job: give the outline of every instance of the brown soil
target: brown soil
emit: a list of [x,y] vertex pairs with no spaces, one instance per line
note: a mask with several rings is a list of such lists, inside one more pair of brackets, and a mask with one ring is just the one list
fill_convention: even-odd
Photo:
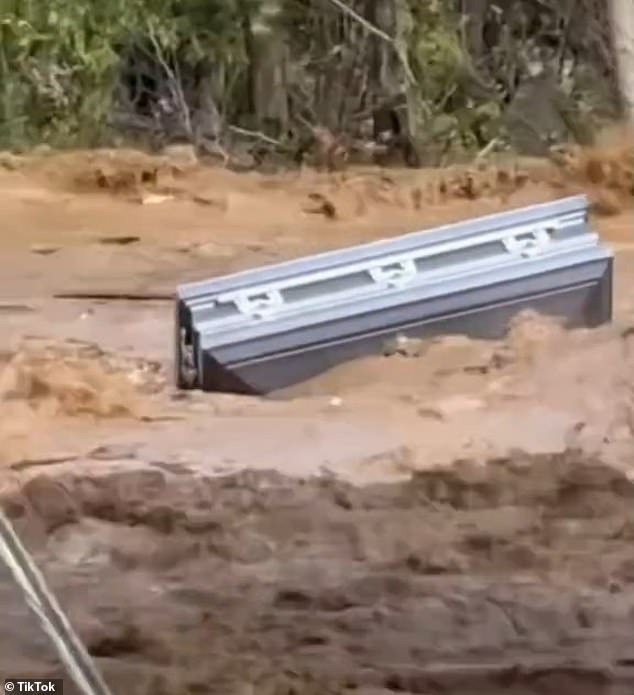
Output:
[[[0,251],[6,261],[0,281],[0,409],[0,495],[114,692],[244,695],[384,695],[395,693],[459,695],[628,695],[634,691],[634,504],[633,343],[632,149],[608,141],[595,150],[563,153],[558,163],[506,162],[439,172],[352,170],[326,176],[308,171],[267,177],[200,168],[177,152],[160,160],[122,151],[1,159]],[[595,331],[567,332],[553,322],[529,315],[517,321],[506,341],[485,343],[456,336],[423,343],[414,351],[343,366],[300,387],[280,401],[173,393],[170,385],[171,304],[159,301],[181,281],[545,200],[584,190],[593,202],[595,228],[617,251],[615,324]],[[57,660],[6,574],[0,576],[0,674],[63,676]],[[155,297],[155,301],[107,300],[116,294]],[[102,298],[54,299],[58,292],[98,295]]]
[[[116,693],[257,693],[281,695],[292,693],[445,693],[471,695],[569,693],[608,694],[632,692],[634,667],[629,636],[634,628],[634,485],[624,476],[575,450],[559,456],[520,456],[492,461],[486,468],[464,462],[453,469],[418,473],[408,482],[357,488],[332,479],[298,481],[270,472],[197,479],[163,471],[159,466],[94,476],[82,471],[55,479],[45,475],[34,477],[8,506],[23,537],[28,538],[81,635]],[[10,640],[2,645],[3,658],[33,674],[33,664],[24,657],[25,644]],[[51,663],[41,663],[36,671],[47,677],[64,675]]]

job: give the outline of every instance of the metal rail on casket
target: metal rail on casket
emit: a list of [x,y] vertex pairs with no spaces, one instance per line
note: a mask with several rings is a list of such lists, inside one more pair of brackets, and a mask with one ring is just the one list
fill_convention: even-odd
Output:
[[453,333],[493,339],[504,335],[511,317],[527,307],[545,314],[560,316],[571,326],[596,326],[611,319],[613,255],[589,228],[587,200],[581,195],[401,236],[181,286],[177,289],[176,316],[176,366],[178,387],[255,394],[269,393],[303,381],[347,360],[381,352],[386,341],[401,336],[416,338]]

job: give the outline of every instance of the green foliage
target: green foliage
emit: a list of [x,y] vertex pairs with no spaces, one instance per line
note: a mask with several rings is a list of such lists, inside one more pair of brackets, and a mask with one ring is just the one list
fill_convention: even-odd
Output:
[[468,151],[482,147],[495,136],[500,126],[501,109],[495,94],[485,95],[476,100],[469,93],[470,82],[475,71],[463,38],[462,29],[466,19],[444,0],[431,0],[422,3],[415,0],[408,0],[412,18],[409,42],[410,61],[417,79],[419,98],[424,105],[425,121],[419,129],[419,140],[433,140],[445,151],[458,150]]
[[[103,141],[113,109],[122,60],[133,45],[149,56],[149,60],[169,78],[174,65],[205,65],[219,91],[213,96],[222,112],[238,124],[254,102],[247,95],[259,66],[257,53],[272,35],[286,46],[284,70],[288,100],[298,122],[307,118],[318,125],[330,122],[354,131],[356,113],[363,113],[387,96],[394,96],[395,81],[406,97],[410,126],[419,142],[437,144],[442,151],[470,151],[484,147],[501,133],[505,103],[490,83],[508,85],[524,70],[526,48],[539,45],[539,35],[526,36],[527,21],[515,8],[547,7],[548,0],[512,0],[497,43],[484,58],[472,55],[466,37],[466,17],[456,9],[469,4],[452,0],[375,0],[377,13],[392,14],[395,21],[378,38],[357,20],[371,8],[365,0],[344,0],[344,8],[329,0],[49,0],[0,0],[0,147],[26,147],[43,140],[55,146],[96,144]],[[376,79],[377,43],[390,49],[397,67],[391,66],[392,83],[383,95]],[[552,0],[551,26],[560,13],[559,4]],[[518,35],[514,28],[515,14],[523,29]]]
[[412,18],[410,35],[408,40],[411,60],[422,97],[431,104],[442,104],[447,94],[460,79],[465,70],[465,64],[468,59],[462,47],[457,29],[460,23],[460,16],[447,9],[447,3],[435,0],[425,3],[409,0],[409,5]]
[[113,90],[120,59],[119,50],[132,40],[151,35],[162,51],[185,50],[191,56],[212,55],[223,56],[233,51],[240,40],[238,16],[239,0],[106,0],[0,0],[0,142],[2,146],[22,146],[43,139],[55,145],[70,143],[91,143],[101,136],[112,102]]
[[53,0],[44,3],[37,0],[8,2],[4,0],[0,17],[1,36],[0,51],[0,83],[2,91],[0,102],[0,137],[4,142],[24,144],[41,137],[55,141],[88,135],[101,123],[109,106],[109,90],[118,61],[114,47],[135,22],[131,21],[141,8],[132,0],[110,0],[106,3]]

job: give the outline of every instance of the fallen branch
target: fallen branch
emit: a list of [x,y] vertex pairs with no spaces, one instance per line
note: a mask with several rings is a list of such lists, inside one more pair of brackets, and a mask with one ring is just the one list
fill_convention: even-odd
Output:
[[79,456],[75,455],[64,455],[66,456],[48,457],[33,459],[25,459],[14,462],[9,465],[10,469],[16,471],[22,471],[30,468],[60,464],[78,460]]
[[55,293],[52,298],[59,299],[82,300],[107,301],[174,301],[175,295],[171,293],[153,293],[129,292],[107,291],[99,292],[77,291]]
[[475,158],[477,160],[483,159],[489,155],[498,145],[502,139],[496,136],[489,141],[477,154]]
[[36,310],[31,306],[26,304],[14,303],[0,303],[0,313],[6,312],[9,313],[30,313]]

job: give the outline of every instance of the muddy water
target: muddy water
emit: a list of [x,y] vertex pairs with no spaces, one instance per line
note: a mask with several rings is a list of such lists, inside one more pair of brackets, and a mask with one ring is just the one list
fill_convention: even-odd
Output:
[[[464,172],[347,172],[341,176],[244,177],[206,168],[178,180],[175,196],[150,206],[142,191],[83,192],[99,162],[73,155],[48,160],[51,170],[1,173],[0,247],[6,261],[0,281],[4,333],[0,336],[0,495],[115,693],[216,693],[224,695],[385,695],[393,693],[460,695],[630,695],[634,690],[634,520],[632,509],[632,358],[631,147],[582,154],[560,171],[483,170],[465,199]],[[602,238],[624,245],[617,261],[616,326],[568,336],[548,323],[528,322],[501,345],[453,339],[426,346],[424,355],[377,359],[343,367],[313,382],[288,403],[222,397],[171,400],[156,362],[168,369],[172,331],[169,305],[52,300],[58,291],[169,293],[178,282],[541,201],[584,189],[589,194]],[[5,575],[0,575],[0,675],[63,675],[54,655]],[[16,350],[25,334],[61,340],[72,338],[99,344]],[[306,199],[318,192],[337,209],[331,221],[306,210]]]
[[[454,695],[626,695],[634,690],[634,550],[634,484],[623,475],[573,450],[559,456],[518,457],[491,462],[487,467],[464,463],[449,471],[421,472],[405,482],[359,488],[329,479],[298,480],[266,472],[197,479],[150,468],[93,476],[80,472],[57,477],[39,475],[7,506],[19,530],[36,554],[83,639],[116,693],[305,694],[450,693]],[[39,636],[24,631],[3,636],[2,659],[30,673],[62,675],[52,659],[34,654]]]
[[[162,373],[151,364],[82,343],[30,340],[5,360],[0,389],[6,420],[0,429],[5,465],[3,504],[36,557],[100,669],[116,693],[204,693],[223,695],[373,695],[395,693],[454,695],[628,695],[634,690],[634,478],[631,474],[632,332],[624,314],[622,323],[593,331],[566,332],[555,322],[530,315],[518,319],[505,341],[482,343],[455,336],[421,346],[423,352],[348,365],[305,386],[305,395],[286,402],[211,396],[170,398]],[[0,668],[24,675],[61,676],[64,672],[5,574],[0,581]],[[167,412],[174,420],[151,419]]]

